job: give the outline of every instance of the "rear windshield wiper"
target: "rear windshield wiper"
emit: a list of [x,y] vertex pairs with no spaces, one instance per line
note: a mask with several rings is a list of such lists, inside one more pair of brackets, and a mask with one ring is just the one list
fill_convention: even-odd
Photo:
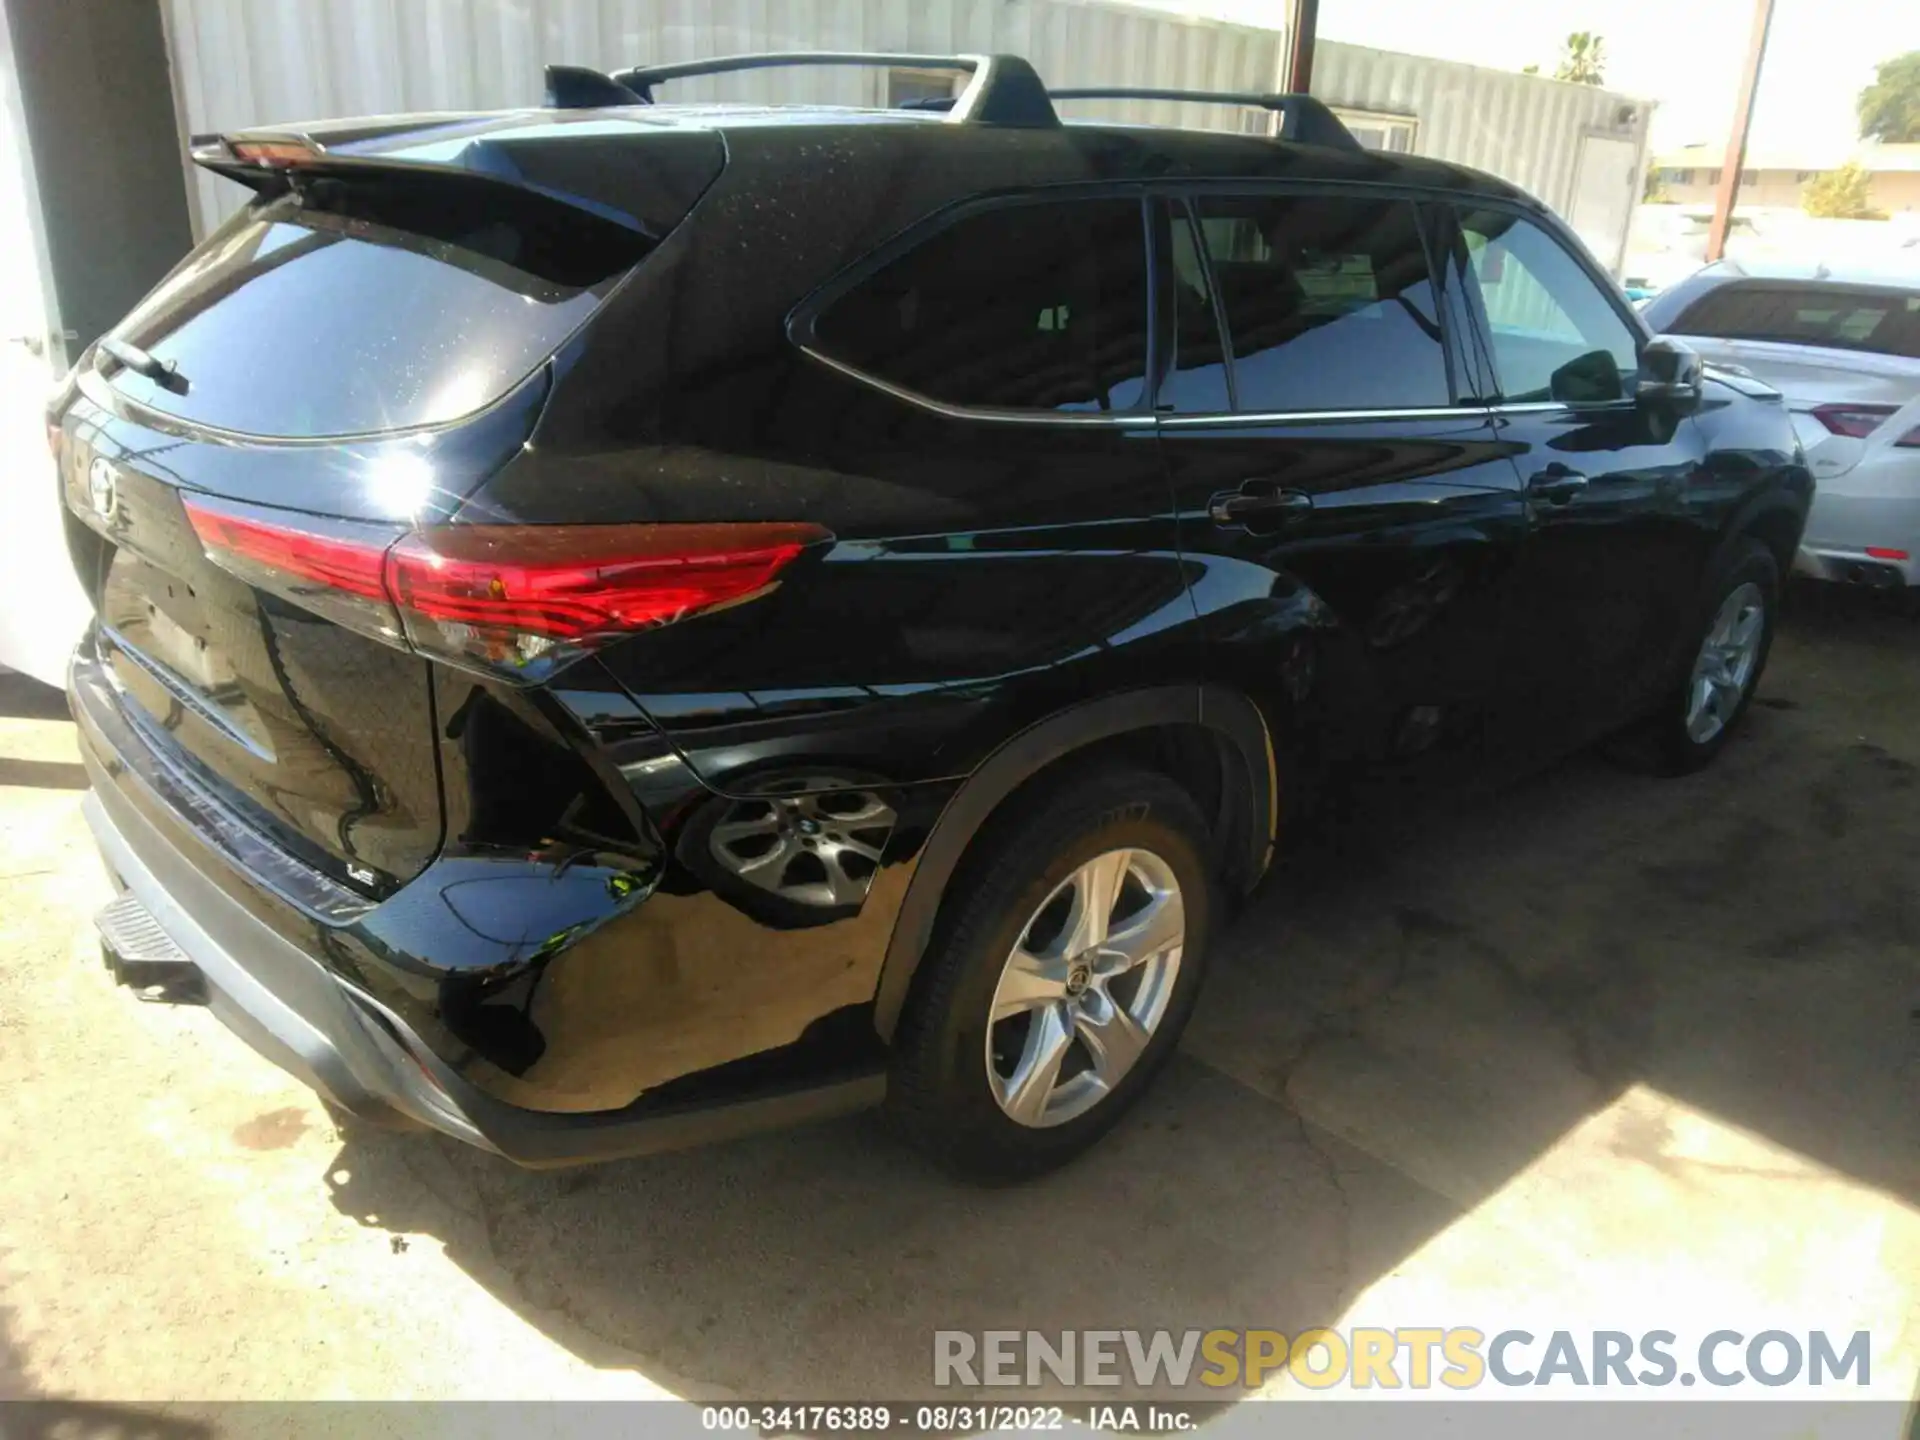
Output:
[[123,368],[149,379],[172,393],[183,395],[188,394],[189,382],[172,362],[164,362],[145,350],[128,342],[107,337],[100,342],[100,348]]

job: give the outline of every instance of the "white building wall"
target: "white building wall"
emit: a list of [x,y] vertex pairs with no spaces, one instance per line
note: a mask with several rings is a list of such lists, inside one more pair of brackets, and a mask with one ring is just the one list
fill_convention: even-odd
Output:
[[1573,200],[1581,137],[1592,133],[1633,140],[1639,157],[1614,246],[1593,244],[1603,262],[1616,263],[1645,172],[1652,102],[1599,88],[1355,45],[1323,42],[1316,48],[1313,92],[1332,106],[1417,117],[1415,152],[1481,169],[1514,183],[1566,215]]
[[[608,68],[759,50],[798,49],[1019,53],[1053,86],[1107,84],[1271,92],[1283,71],[1283,33],[1093,0],[164,0],[174,54],[178,108],[184,135],[304,118],[538,105],[548,61]],[[1560,207],[1568,202],[1580,136],[1596,128],[1620,133],[1624,108],[1633,110],[1625,129],[1644,144],[1647,104],[1609,91],[1324,41],[1318,46],[1314,92],[1330,104],[1417,117],[1416,151],[1490,170]],[[885,72],[810,67],[677,82],[662,94],[677,98],[872,104],[884,101]],[[1062,107],[1068,117],[1245,129],[1250,112],[1215,105],[1082,103]],[[193,170],[195,220],[203,233],[245,200],[240,186]]]

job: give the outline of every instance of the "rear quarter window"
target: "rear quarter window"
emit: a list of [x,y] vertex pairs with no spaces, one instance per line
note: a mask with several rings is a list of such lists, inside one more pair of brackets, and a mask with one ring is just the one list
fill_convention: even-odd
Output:
[[110,382],[131,400],[190,422],[252,435],[302,438],[379,432],[445,423],[481,408],[510,390],[589,317],[619,278],[643,257],[651,243],[637,231],[557,200],[463,177],[393,175],[352,181],[313,177],[297,193],[253,204],[217,231],[113,333],[174,367],[188,385],[183,395],[124,368],[111,371]]
[[1046,411],[1125,411],[1143,403],[1147,362],[1147,289],[1142,206],[1135,199],[1073,199],[1015,203],[962,216],[882,265],[825,305],[813,320],[812,337],[822,352],[871,376],[932,399],[965,407]]
[[1920,358],[1920,290],[1785,284],[1732,283],[1715,288],[1686,308],[1668,328],[1679,334],[1739,340],[1773,341]]

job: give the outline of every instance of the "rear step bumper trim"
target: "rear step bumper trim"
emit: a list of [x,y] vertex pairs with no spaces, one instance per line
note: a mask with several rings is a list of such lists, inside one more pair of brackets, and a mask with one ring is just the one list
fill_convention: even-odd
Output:
[[[123,802],[115,803],[104,776],[94,773],[95,791],[83,801],[83,813],[109,868],[126,888],[114,920],[101,916],[101,930],[111,948],[117,936],[138,935],[144,948],[155,948],[147,937],[154,931],[201,975],[209,1009],[255,1050],[351,1114],[385,1124],[425,1123],[484,1146],[478,1131],[451,1114],[440,1114],[398,1076],[350,1007],[347,992],[315,961],[251,916],[204,877],[195,874],[190,860]],[[216,918],[229,933],[236,921],[246,926],[245,962],[207,931]]]
[[884,1075],[865,1071],[820,1084],[672,1108],[652,1106],[639,1113],[554,1114],[521,1109],[491,1098],[446,1068],[392,1011],[350,986],[231,896],[205,870],[234,861],[189,830],[181,838],[197,852],[190,855],[147,816],[126,791],[145,782],[129,757],[110,755],[94,706],[104,697],[70,689],[83,737],[81,752],[94,787],[81,808],[108,867],[126,891],[101,928],[142,955],[180,957],[200,975],[209,1009],[253,1048],[348,1112],[377,1123],[426,1125],[530,1167],[545,1168],[677,1149],[869,1107],[884,1096]]
[[206,1004],[208,999],[203,978],[198,970],[134,896],[122,895],[97,914],[94,921],[101,937],[103,956],[116,982],[134,989],[141,999],[172,1003]]

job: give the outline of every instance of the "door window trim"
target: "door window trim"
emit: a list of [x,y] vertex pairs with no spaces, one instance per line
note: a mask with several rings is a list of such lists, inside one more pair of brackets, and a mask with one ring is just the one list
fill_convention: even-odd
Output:
[[1327,410],[1232,412],[1221,411],[1162,413],[1157,418],[1161,428],[1177,429],[1202,426],[1215,429],[1277,425],[1315,424],[1335,425],[1408,420],[1464,420],[1483,421],[1489,413],[1489,406],[1477,403],[1448,406]]
[[[1148,194],[1150,254],[1154,318],[1161,341],[1152,358],[1149,406],[1163,422],[1181,415],[1228,415],[1239,414],[1236,376],[1223,306],[1198,224],[1198,214],[1185,191],[1158,189]],[[1179,341],[1176,307],[1180,303],[1172,269],[1173,226],[1186,223],[1206,285],[1210,310],[1221,349],[1223,380],[1230,407],[1227,411],[1179,411],[1163,408],[1162,389],[1176,372]]]
[[[832,275],[790,311],[785,326],[787,338],[803,356],[847,378],[911,406],[952,420],[1010,425],[1132,429],[1153,427],[1153,366],[1160,342],[1151,230],[1151,196],[1140,182],[1098,182],[1048,186],[968,197],[923,216]],[[831,355],[821,343],[813,327],[825,310],[870,277],[936,235],[978,214],[1030,205],[1123,198],[1137,202],[1141,264],[1145,270],[1147,380],[1138,403],[1123,411],[1063,411],[975,405],[939,400]]]

